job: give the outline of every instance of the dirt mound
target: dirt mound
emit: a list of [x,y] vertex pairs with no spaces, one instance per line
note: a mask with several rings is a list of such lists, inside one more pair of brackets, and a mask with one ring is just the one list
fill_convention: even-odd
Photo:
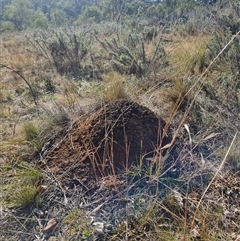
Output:
[[157,117],[151,110],[132,101],[120,100],[104,106],[90,115],[88,118],[80,119],[74,123],[71,129],[65,137],[60,140],[55,140],[50,149],[47,155],[46,160],[47,165],[56,176],[64,183],[74,185],[88,182],[87,181],[122,172],[131,167],[139,165],[141,157],[145,155],[153,156],[155,147],[169,143],[170,137],[162,137],[163,129],[166,123],[162,119]]

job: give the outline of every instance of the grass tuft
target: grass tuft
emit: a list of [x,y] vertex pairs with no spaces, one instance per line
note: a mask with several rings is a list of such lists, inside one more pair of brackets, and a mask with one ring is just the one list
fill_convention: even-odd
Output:
[[128,97],[127,96],[125,89],[125,80],[124,76],[119,74],[115,72],[112,72],[108,73],[104,81],[104,85],[105,87],[102,93],[103,95],[103,99],[109,102],[120,99],[124,99]]
[[12,163],[12,165],[6,164],[3,167],[0,173],[2,182],[1,183],[2,188],[3,192],[3,203],[5,203],[10,207],[27,207],[35,201],[39,201],[38,198],[38,192],[37,188],[42,175],[40,170],[24,162],[18,162]]

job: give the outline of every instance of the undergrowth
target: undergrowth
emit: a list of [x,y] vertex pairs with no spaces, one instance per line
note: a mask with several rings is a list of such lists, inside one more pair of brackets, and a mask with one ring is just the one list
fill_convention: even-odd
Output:
[[[197,22],[192,15],[188,24],[184,26],[177,22],[160,27],[149,28],[150,23],[137,23],[131,22],[131,26],[105,23],[109,30],[104,30],[104,25],[93,24],[80,31],[60,29],[53,32],[45,31],[28,34],[27,41],[21,35],[18,42],[10,37],[2,40],[4,47],[1,54],[0,113],[1,125],[0,168],[0,218],[5,229],[9,223],[16,226],[16,232],[0,230],[1,240],[25,240],[29,239],[46,240],[53,238],[61,240],[106,240],[200,240],[204,241],[219,240],[237,241],[239,236],[239,142],[240,85],[239,76],[240,68],[238,14],[236,9],[230,14],[227,10],[218,15],[210,28],[215,30],[210,33],[196,31]],[[112,165],[110,177],[102,176],[94,183],[84,186],[78,177],[74,177],[74,185],[79,182],[82,189],[70,191],[62,185],[60,178],[68,169],[62,171],[61,175],[57,176],[47,168],[41,168],[45,161],[43,156],[48,154],[50,147],[56,150],[69,134],[77,120],[84,120],[106,103],[111,103],[120,99],[127,99],[136,101],[155,110],[164,109],[168,118],[164,128],[165,134],[171,133],[172,141],[165,146],[154,146],[154,156],[149,159],[147,153],[139,153],[139,165],[133,169],[126,167],[127,172],[120,175],[116,174]],[[44,230],[50,218],[56,218],[58,225],[50,234]],[[92,161],[98,147],[85,153]],[[125,135],[125,150],[128,157],[128,148],[131,144]],[[129,33],[130,28],[144,31]],[[176,20],[177,12],[172,12],[171,18]],[[51,146],[55,140],[59,140],[59,145]],[[108,139],[112,146],[107,146],[112,150],[114,142]],[[102,166],[109,160],[101,160]],[[148,11],[157,16],[153,9]],[[76,151],[72,142],[72,152]],[[105,170],[101,165],[98,170]],[[42,190],[42,183],[46,184]]]

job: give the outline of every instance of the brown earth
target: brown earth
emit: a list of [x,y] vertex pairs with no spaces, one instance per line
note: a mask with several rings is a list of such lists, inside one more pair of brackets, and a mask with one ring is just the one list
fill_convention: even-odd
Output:
[[134,166],[139,166],[141,157],[146,156],[153,156],[156,147],[163,146],[170,142],[170,136],[163,136],[163,130],[166,124],[165,121],[158,117],[149,109],[134,102],[125,100],[118,100],[102,107],[90,115],[86,119],[81,118],[73,124],[70,130],[65,136],[54,140],[45,156],[46,164],[61,183],[71,187],[75,185],[86,183],[103,177],[121,173]]

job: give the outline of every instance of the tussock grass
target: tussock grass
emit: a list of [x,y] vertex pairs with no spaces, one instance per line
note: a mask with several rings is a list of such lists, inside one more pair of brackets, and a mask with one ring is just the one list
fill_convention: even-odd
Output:
[[194,36],[192,37],[188,36],[180,41],[180,43],[175,44],[175,45],[172,50],[168,50],[170,51],[169,56],[170,61],[175,67],[176,74],[174,75],[176,79],[177,80],[182,77],[187,76],[197,75],[202,73],[205,67],[204,65],[204,61],[207,44],[210,38],[209,36],[199,35],[198,36]]
[[125,85],[126,81],[125,77],[115,72],[111,72],[105,77],[104,84],[104,88],[102,92],[103,98],[105,100],[109,102],[119,99],[125,99],[127,98],[127,94],[125,89],[126,87]]
[[1,42],[1,52],[0,54],[1,64],[5,64],[13,69],[20,71],[24,71],[28,70],[29,75],[30,74],[32,70],[36,69],[37,67],[39,68],[38,64],[40,63],[38,57],[29,51],[27,42],[23,36],[22,39],[16,39],[12,38],[11,40],[3,42]]
[[8,207],[25,207],[31,204],[37,200],[38,191],[37,188],[42,175],[40,170],[35,167],[30,165],[27,163],[17,160],[10,163],[6,163],[2,165],[0,174],[1,176],[1,190],[3,190],[3,195],[1,199],[1,203],[6,203]]

